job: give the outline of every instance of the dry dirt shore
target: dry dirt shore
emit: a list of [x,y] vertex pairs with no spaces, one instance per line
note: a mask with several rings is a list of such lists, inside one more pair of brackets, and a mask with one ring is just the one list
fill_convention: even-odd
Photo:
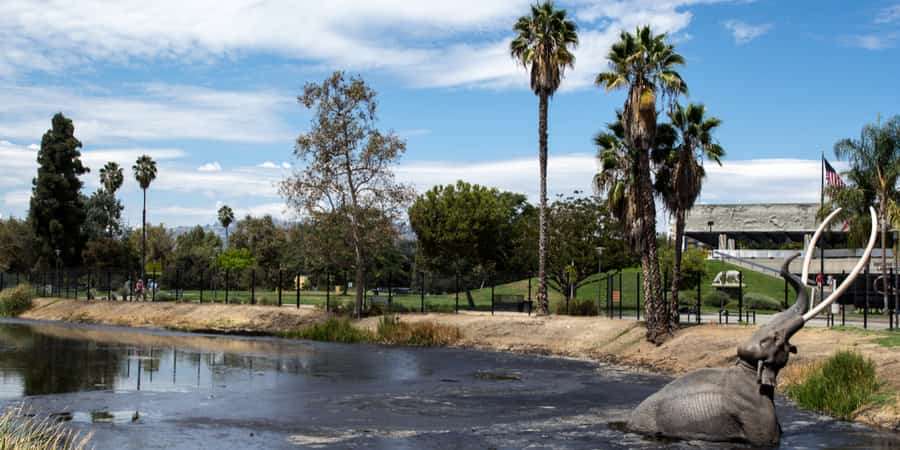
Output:
[[[726,366],[734,362],[736,346],[751,335],[755,328],[750,326],[721,326],[712,324],[688,327],[659,347],[644,341],[644,328],[639,322],[587,317],[530,317],[519,314],[499,313],[493,316],[480,313],[454,314],[407,314],[401,319],[408,322],[428,321],[458,327],[463,338],[455,345],[479,349],[550,355],[610,362],[638,369],[677,375],[697,368]],[[19,317],[30,319],[237,334],[275,334],[323,320],[327,316],[316,308],[276,308],[264,306],[155,303],[90,302],[53,299],[37,299],[33,308]],[[884,347],[875,342],[876,336],[865,333],[806,327],[791,340],[800,349],[782,375],[791,377],[791,371],[825,359],[839,349],[850,349],[860,352],[873,360],[887,392],[893,393],[893,399],[862,411],[857,418],[860,422],[900,431],[900,408],[897,394],[900,390],[900,347]],[[357,327],[374,329],[378,318],[367,318],[356,323]]]

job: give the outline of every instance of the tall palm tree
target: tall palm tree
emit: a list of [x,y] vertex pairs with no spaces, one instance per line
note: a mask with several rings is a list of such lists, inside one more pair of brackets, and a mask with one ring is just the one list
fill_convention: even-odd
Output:
[[142,236],[141,251],[141,278],[143,281],[145,274],[146,238],[146,193],[152,181],[156,178],[157,172],[156,162],[148,155],[142,155],[136,161],[132,168],[136,180],[139,184],[143,192]]
[[[882,270],[882,279],[887,280],[886,238],[888,222],[896,223],[900,217],[900,195],[897,188],[897,183],[900,179],[900,116],[894,116],[885,123],[869,124],[863,127],[859,139],[842,139],[834,144],[834,153],[837,158],[849,160],[850,168],[848,178],[852,183],[845,186],[830,189],[832,202],[839,206],[845,206],[850,212],[870,205],[876,205],[879,212],[879,220],[881,228]],[[884,311],[888,311],[889,294],[887,289],[883,289]],[[859,218],[850,217],[850,221],[858,221]]]
[[713,132],[722,123],[718,118],[706,116],[705,105],[689,103],[686,107],[676,102],[669,114],[671,126],[677,135],[671,152],[657,171],[656,188],[666,207],[675,219],[673,272],[669,313],[673,316],[668,322],[677,324],[678,306],[678,294],[681,278],[681,266],[686,213],[692,208],[700,194],[705,176],[704,158],[715,162],[720,165],[726,151],[713,138]]
[[228,247],[228,227],[233,223],[234,219],[234,213],[232,209],[226,205],[222,205],[218,211],[218,219],[220,223],[225,229],[225,246]]
[[546,187],[547,159],[547,117],[549,100],[560,86],[566,68],[574,68],[575,57],[572,51],[578,44],[576,23],[566,17],[566,10],[558,8],[550,1],[531,6],[531,14],[519,18],[513,28],[516,35],[510,45],[510,52],[512,57],[530,71],[530,87],[539,98],[539,140],[540,192],[538,261],[538,304],[540,314],[549,314],[546,277],[547,241],[547,191]]
[[686,85],[675,67],[684,64],[684,58],[675,51],[673,45],[665,43],[666,33],[654,35],[650,28],[645,26],[637,29],[635,33],[621,32],[619,41],[612,46],[608,55],[610,70],[597,75],[595,83],[607,90],[628,89],[622,117],[622,141],[634,160],[633,173],[629,174],[629,195],[637,199],[632,206],[636,209],[631,211],[632,221],[625,222],[626,231],[633,246],[640,250],[647,325],[647,339],[660,344],[677,324],[671,324],[662,294],[656,238],[656,215],[650,163],[652,148],[656,145],[657,123],[657,98],[673,100],[679,95],[688,93]]
[[122,185],[124,181],[124,176],[122,168],[115,162],[110,161],[99,171],[101,183],[109,194],[114,194]]

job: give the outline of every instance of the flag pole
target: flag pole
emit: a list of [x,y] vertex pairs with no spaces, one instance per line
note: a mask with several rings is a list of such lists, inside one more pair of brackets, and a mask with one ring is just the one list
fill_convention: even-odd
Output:
[[[824,286],[825,282],[824,267],[824,243],[828,234],[826,229],[826,235],[819,241],[820,257],[820,275],[822,278],[822,282],[819,286],[819,295],[820,301],[824,299]],[[824,215],[824,196],[825,174],[825,168],[824,149],[821,152],[821,172],[820,195],[820,210]]]

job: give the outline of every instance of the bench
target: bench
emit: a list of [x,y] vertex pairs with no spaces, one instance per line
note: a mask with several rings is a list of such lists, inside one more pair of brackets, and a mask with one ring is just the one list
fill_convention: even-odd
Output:
[[526,307],[528,308],[527,311],[531,311],[531,301],[525,300],[524,296],[519,294],[495,294],[493,298],[493,310],[503,311],[526,312]]

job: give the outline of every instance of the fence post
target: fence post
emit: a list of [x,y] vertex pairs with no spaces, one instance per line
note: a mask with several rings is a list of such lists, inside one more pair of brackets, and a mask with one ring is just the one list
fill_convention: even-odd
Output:
[[[279,269],[278,276],[278,306],[281,307],[283,303],[282,304],[283,282],[283,271],[280,267]],[[255,269],[254,272],[255,274]]]
[[[889,282],[893,279],[894,275],[894,269],[892,266],[889,270],[889,274],[890,278],[883,280],[883,288],[886,292],[890,292],[889,287]],[[889,330],[893,330],[893,315],[890,310],[890,305],[889,303],[885,305],[889,316]]]
[[251,305],[255,304],[255,287],[256,281],[255,268],[251,268],[251,280],[250,293],[251,291],[250,298],[250,303]]
[[77,300],[78,299],[78,295],[79,279],[78,272],[76,272],[75,280],[74,293],[74,297],[73,295],[74,300]]
[[742,282],[743,276],[743,272],[739,270],[738,282],[739,280],[739,296],[738,300],[739,314],[739,318],[738,322],[741,323],[743,322],[743,280]]
[[392,291],[392,271],[389,270],[388,275],[388,312],[390,313],[392,309],[393,294]]
[[[458,271],[456,272],[455,283],[455,312],[458,313],[459,309],[459,286],[460,276]],[[529,302],[530,300],[530,292],[531,280],[529,277]]]
[[495,281],[492,276],[491,285],[491,314],[493,317],[494,313],[494,308],[495,308],[494,304],[495,300],[494,295]]
[[424,271],[420,271],[420,312],[423,313],[425,312],[424,300],[425,294],[424,289],[425,291],[425,275]]
[[869,296],[869,264],[867,261],[865,271],[865,288],[864,311],[864,329],[867,329],[868,318]]
[[697,306],[696,315],[697,313],[696,321],[697,325],[701,323],[702,306],[702,282],[703,276],[702,272],[698,275],[697,294]]
[[635,273],[636,277],[636,317],[638,321],[640,321],[641,303],[641,272],[639,271]]
[[598,293],[597,302],[598,312],[597,316],[600,317],[602,316],[602,311],[603,309],[602,304],[603,290],[601,286],[602,280],[602,273],[598,273]]
[[299,271],[298,271],[296,275],[295,283],[296,293],[296,308],[299,309],[301,300],[300,296],[300,292],[302,287],[301,279],[301,275]]
[[69,278],[68,280],[69,273],[64,269],[63,269],[61,282],[65,285],[65,298],[69,299]]
[[623,281],[623,274],[621,270],[619,272],[619,289],[620,293],[619,298],[619,319],[622,319],[623,311],[624,296]]

